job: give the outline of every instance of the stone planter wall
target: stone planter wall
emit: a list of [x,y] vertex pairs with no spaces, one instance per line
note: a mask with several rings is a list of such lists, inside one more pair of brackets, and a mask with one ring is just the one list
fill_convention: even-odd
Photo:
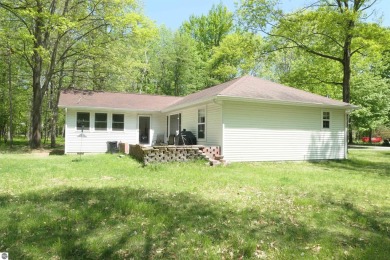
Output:
[[139,161],[146,165],[150,163],[165,162],[173,162],[177,161],[182,162],[190,160],[201,159],[208,159],[207,155],[202,152],[206,148],[202,146],[157,146],[149,147],[137,145],[130,145],[130,155]]

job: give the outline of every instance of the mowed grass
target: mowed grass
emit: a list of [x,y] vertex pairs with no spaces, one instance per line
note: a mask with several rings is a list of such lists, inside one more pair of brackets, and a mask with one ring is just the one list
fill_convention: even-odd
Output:
[[49,156],[45,157],[29,154],[0,154],[0,252],[9,252],[10,259],[237,259],[331,259],[390,259],[390,151],[350,150],[350,160],[316,162],[235,163],[225,167],[207,167],[203,161],[142,166],[131,158],[108,154],[76,156]]

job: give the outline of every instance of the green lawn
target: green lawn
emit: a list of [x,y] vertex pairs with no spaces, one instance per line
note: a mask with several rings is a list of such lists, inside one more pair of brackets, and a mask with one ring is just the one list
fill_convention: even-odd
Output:
[[264,163],[237,163],[224,167],[209,167],[203,162],[182,163],[142,166],[131,158],[108,154],[76,156],[42,156],[27,154],[0,154],[0,252],[8,251],[11,259],[150,259],[158,258],[209,259],[265,258],[270,259],[390,259],[390,151],[352,150],[348,161]]

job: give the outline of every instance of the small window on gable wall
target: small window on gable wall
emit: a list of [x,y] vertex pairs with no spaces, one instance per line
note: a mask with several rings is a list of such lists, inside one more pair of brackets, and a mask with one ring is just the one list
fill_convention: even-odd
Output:
[[205,116],[206,118],[206,113],[205,109],[199,109],[198,112],[198,139],[204,139],[206,135],[205,130],[206,132],[206,123]]
[[330,112],[328,111],[323,111],[322,114],[322,128],[325,129],[329,129],[330,127]]

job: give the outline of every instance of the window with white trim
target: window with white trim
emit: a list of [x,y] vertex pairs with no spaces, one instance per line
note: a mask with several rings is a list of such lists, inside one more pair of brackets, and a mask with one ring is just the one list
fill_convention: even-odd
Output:
[[323,111],[322,114],[322,128],[325,129],[329,129],[330,127],[330,119],[331,121],[330,112],[328,111]]
[[206,119],[205,121],[206,114],[206,110],[204,109],[198,109],[198,139],[204,139],[206,135]]
[[95,130],[100,131],[106,131],[107,129],[107,114],[105,113],[95,113]]
[[89,130],[90,124],[90,113],[86,112],[77,112],[77,120],[76,124],[77,126],[77,130]]
[[112,130],[115,131],[123,131],[124,129],[124,114],[113,114],[112,117]]

